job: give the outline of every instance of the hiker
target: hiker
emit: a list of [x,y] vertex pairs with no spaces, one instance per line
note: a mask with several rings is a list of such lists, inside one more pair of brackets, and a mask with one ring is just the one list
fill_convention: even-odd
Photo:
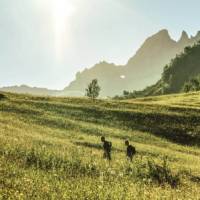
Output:
[[104,152],[103,156],[104,158],[109,160],[110,162],[111,158],[111,151],[112,143],[108,141],[106,141],[104,135],[103,137],[102,135],[101,140],[103,144],[103,148]]
[[129,158],[132,163],[133,157],[135,155],[136,151],[134,146],[130,145],[128,140],[126,140],[125,143],[126,147],[127,145],[127,150],[126,155],[128,158],[128,160]]

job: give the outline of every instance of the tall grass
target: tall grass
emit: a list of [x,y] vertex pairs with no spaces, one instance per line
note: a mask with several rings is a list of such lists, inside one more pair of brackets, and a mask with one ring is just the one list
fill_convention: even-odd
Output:
[[[122,199],[199,199],[200,193],[200,152],[198,140],[200,127],[198,126],[199,112],[198,106],[191,106],[186,103],[182,105],[168,105],[168,99],[178,103],[178,99],[195,98],[190,104],[197,105],[197,95],[171,97],[156,97],[149,100],[137,99],[133,101],[123,102],[97,100],[95,103],[87,99],[67,98],[34,97],[27,95],[17,95],[4,93],[3,98],[0,102],[0,199]],[[102,134],[113,143],[112,156],[112,161],[108,162],[103,159],[100,138]],[[132,163],[126,159],[124,142],[127,138],[136,147],[137,153]]]

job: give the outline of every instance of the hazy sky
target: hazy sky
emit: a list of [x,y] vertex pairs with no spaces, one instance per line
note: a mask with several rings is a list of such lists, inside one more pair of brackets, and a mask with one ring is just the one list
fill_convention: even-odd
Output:
[[74,79],[76,72],[92,66],[98,62],[104,60],[118,64],[125,64],[147,37],[164,28],[168,29],[171,36],[175,39],[179,38],[182,30],[186,30],[190,35],[194,35],[200,28],[200,0],[134,0],[0,0],[0,86],[27,84],[33,86],[62,89],[71,81]]

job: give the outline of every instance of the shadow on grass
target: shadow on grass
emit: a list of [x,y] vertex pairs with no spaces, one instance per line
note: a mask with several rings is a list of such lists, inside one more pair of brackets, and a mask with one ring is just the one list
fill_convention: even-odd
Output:
[[[78,146],[81,146],[95,149],[99,150],[103,150],[102,145],[98,144],[91,143],[87,142],[82,142],[76,141],[78,142],[74,142],[72,143]],[[119,152],[125,152],[122,150],[118,149],[114,147],[112,147],[112,151]]]
[[196,176],[192,175],[190,179],[192,182],[196,182],[196,183],[200,184],[200,176]]
[[[100,144],[96,144],[87,142],[83,142],[75,141],[77,142],[72,142],[74,145],[86,147],[98,150],[103,150],[102,146]],[[155,158],[160,156],[160,154],[158,153],[152,152],[142,151],[144,150],[140,151],[142,150],[138,151],[137,150],[136,157],[137,155],[142,156],[148,156],[155,157]],[[112,151],[120,153],[124,153],[124,157],[126,155],[126,151],[125,147],[124,150],[116,148],[117,147],[112,147]],[[175,159],[173,158],[169,158],[169,161],[175,161]]]
[[200,176],[198,175],[196,175],[192,174],[192,172],[188,170],[183,170],[179,173],[187,177],[189,177],[190,181],[200,184]]
[[[186,145],[193,145],[200,146],[200,134],[195,132],[195,128],[199,123],[199,116],[195,115],[177,115],[165,113],[152,112],[150,113],[123,110],[107,109],[103,109],[99,107],[68,107],[69,110],[72,109],[81,111],[82,114],[78,113],[76,115],[75,111],[72,115],[73,119],[85,122],[89,122],[104,125],[111,127],[113,126],[121,129],[128,130],[126,129],[133,130],[146,131],[151,133],[159,137],[167,139],[175,143]],[[59,114],[63,112],[56,108],[53,112]]]
[[[98,135],[102,134],[102,131],[94,130],[98,132],[96,133],[89,128],[83,127],[74,123],[64,121],[65,117],[70,118],[76,121],[88,122],[109,127],[115,127],[124,130],[137,130],[142,131],[149,132],[156,136],[167,139],[172,142],[184,145],[193,145],[200,146],[200,132],[195,130],[199,123],[199,117],[195,112],[195,115],[189,115],[182,113],[178,115],[171,114],[167,113],[157,112],[156,111],[148,113],[128,110],[105,109],[98,107],[86,107],[88,106],[79,107],[71,105],[61,105],[53,104],[53,105],[46,103],[37,103],[33,102],[34,107],[41,110],[40,111],[28,110],[16,107],[12,107],[8,108],[5,106],[3,107],[3,111],[19,113],[24,114],[31,114],[27,117],[33,120],[40,125],[64,129],[68,129],[67,130],[80,128],[80,130],[87,133],[87,134]],[[58,119],[44,119],[41,115],[44,111],[48,111],[53,116],[58,116]],[[60,120],[62,116],[63,120]],[[125,139],[122,135],[122,139]]]

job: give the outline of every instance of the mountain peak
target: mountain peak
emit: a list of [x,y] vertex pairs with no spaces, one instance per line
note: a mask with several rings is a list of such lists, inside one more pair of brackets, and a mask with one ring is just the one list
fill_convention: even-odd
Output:
[[154,36],[162,38],[170,39],[171,41],[171,38],[167,29],[163,29],[161,30],[154,35]]
[[143,46],[150,42],[151,43],[153,43],[150,45],[154,45],[159,43],[159,42],[163,44],[163,43],[173,45],[175,43],[176,43],[171,37],[167,29],[163,29],[159,31],[150,37],[148,38],[147,39],[143,45]]
[[182,31],[181,38],[179,40],[180,43],[185,42],[187,42],[189,39],[189,37],[186,31]]
[[156,34],[160,34],[169,35],[169,33],[167,29],[163,29],[157,32],[159,33]]

